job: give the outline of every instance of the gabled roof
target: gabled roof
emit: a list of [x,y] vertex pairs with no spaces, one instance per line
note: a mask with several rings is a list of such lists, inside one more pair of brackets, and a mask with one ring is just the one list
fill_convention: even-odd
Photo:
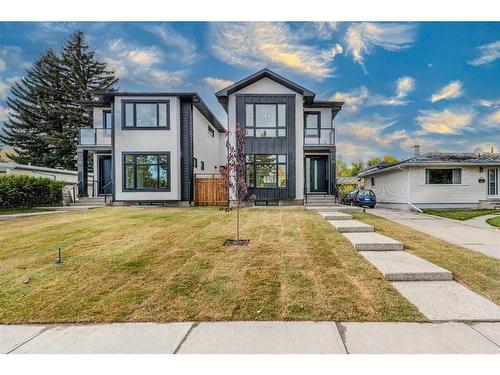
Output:
[[381,163],[365,169],[358,174],[358,177],[364,177],[408,166],[424,166],[437,165],[450,166],[473,165],[489,165],[496,166],[500,165],[500,153],[478,153],[458,152],[454,153],[440,152],[432,152],[410,158],[395,164]]
[[110,91],[106,92],[95,92],[94,95],[99,99],[95,101],[88,101],[77,103],[85,107],[105,107],[110,106],[115,96],[124,96],[122,97],[131,96],[138,97],[145,96],[149,97],[166,96],[174,96],[183,100],[187,100],[193,103],[193,104],[212,125],[220,132],[225,132],[225,129],[206,104],[196,92],[123,92]]
[[227,112],[228,96],[264,78],[270,79],[302,95],[306,103],[313,104],[315,93],[301,86],[266,68],[261,70],[229,86],[215,93],[218,100]]

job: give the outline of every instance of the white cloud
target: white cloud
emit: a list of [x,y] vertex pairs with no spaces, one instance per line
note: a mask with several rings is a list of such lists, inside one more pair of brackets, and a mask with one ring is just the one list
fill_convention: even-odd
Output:
[[482,99],[476,100],[475,104],[482,107],[488,107],[486,108],[496,107],[500,106],[500,98],[496,98],[498,99]]
[[198,57],[196,44],[192,42],[182,35],[174,30],[170,25],[162,24],[164,25],[147,26],[146,30],[159,36],[166,46],[170,48],[167,53],[168,53],[169,57],[184,63],[190,64],[195,62]]
[[402,98],[406,97],[409,93],[413,91],[415,87],[415,81],[412,77],[406,76],[399,78],[396,83],[397,87],[396,91],[396,95],[398,98]]
[[228,80],[212,77],[206,77],[204,78],[203,79],[204,83],[206,84],[214,90],[219,91],[233,84],[235,82]]
[[121,39],[115,39],[108,42],[104,52],[101,52],[103,59],[111,70],[115,71],[118,76],[123,80],[127,80],[134,83],[159,88],[166,90],[181,87],[185,85],[185,71],[168,71],[163,69],[158,66],[164,60],[161,52],[155,46],[143,46],[133,45],[125,42]]
[[368,89],[364,86],[356,88],[349,92],[336,92],[329,100],[341,101],[346,102],[345,111],[353,113],[358,111],[361,106],[397,106],[406,105],[409,101],[404,100],[410,92],[414,90],[415,84],[415,80],[411,77],[405,76],[398,79],[396,83],[395,95],[388,97],[382,95],[370,93]]
[[347,45],[347,52],[350,53],[354,61],[355,61],[364,67],[364,55],[368,55],[375,47],[379,47],[389,51],[395,51],[407,48],[411,46],[415,38],[415,25],[409,24],[383,23],[374,23],[364,22],[351,25],[348,29],[345,36],[345,41]]
[[10,46],[0,45],[0,72],[8,68],[9,67],[17,69],[20,68],[25,68],[30,65],[22,60],[22,49],[16,46]]
[[500,110],[498,110],[485,116],[483,123],[487,126],[489,127],[493,127],[497,129],[500,125]]
[[420,125],[421,131],[420,129],[419,134],[425,134],[432,133],[448,135],[453,134],[459,134],[471,124],[474,114],[471,110],[467,109],[455,110],[445,109],[441,111],[431,110],[421,110],[416,118],[416,122]]
[[0,106],[0,125],[3,125],[3,122],[7,120],[8,115],[9,111],[9,108],[5,106]]
[[15,76],[7,79],[3,81],[0,81],[0,100],[5,100],[7,97],[10,91],[11,86],[18,80],[21,78],[17,76]]
[[478,51],[479,49],[480,56],[468,62],[470,65],[477,66],[485,64],[490,63],[500,58],[500,40],[477,47]]
[[463,95],[463,86],[462,81],[456,80],[451,82],[443,87],[438,91],[431,96],[430,101],[434,103],[441,100],[450,99],[454,99],[459,97]]
[[126,43],[121,39],[116,39],[108,42],[109,50],[122,59],[126,59],[132,63],[140,65],[149,66],[158,63],[162,60],[162,53],[158,48],[154,47],[144,47],[134,46]]
[[318,79],[332,76],[334,69],[331,65],[336,55],[341,54],[344,49],[338,44],[325,48],[314,47],[309,43],[304,43],[302,36],[298,33],[293,33],[288,24],[279,22],[251,22],[249,23],[214,23],[210,25],[210,31],[212,43],[212,52],[220,60],[229,64],[258,69],[268,66],[272,68],[283,68]]
[[332,38],[336,32],[338,27],[338,22],[303,22],[298,29],[298,34],[299,32],[301,38],[305,40],[316,39],[327,40]]

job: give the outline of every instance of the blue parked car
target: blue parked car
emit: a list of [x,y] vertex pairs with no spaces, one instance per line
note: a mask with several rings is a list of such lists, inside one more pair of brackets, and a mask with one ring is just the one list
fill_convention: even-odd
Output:
[[376,197],[375,193],[371,190],[367,189],[358,189],[360,190],[355,190],[346,196],[343,203],[348,205],[355,206],[367,206],[371,208],[374,208],[376,204]]

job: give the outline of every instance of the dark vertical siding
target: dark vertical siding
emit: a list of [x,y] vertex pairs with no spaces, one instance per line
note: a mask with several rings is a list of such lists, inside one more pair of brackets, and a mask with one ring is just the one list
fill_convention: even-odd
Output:
[[193,148],[193,122],[192,103],[181,99],[180,106],[180,121],[181,169],[181,200],[191,202],[193,199],[193,168],[192,164]]
[[257,197],[257,199],[295,199],[296,190],[295,186],[296,178],[296,135],[295,102],[295,95],[236,95],[236,121],[244,130],[246,126],[245,105],[256,103],[260,104],[273,103],[287,104],[287,137],[276,137],[268,138],[248,137],[245,146],[245,152],[248,154],[287,154],[287,188],[283,189],[277,188],[249,188],[249,192]]

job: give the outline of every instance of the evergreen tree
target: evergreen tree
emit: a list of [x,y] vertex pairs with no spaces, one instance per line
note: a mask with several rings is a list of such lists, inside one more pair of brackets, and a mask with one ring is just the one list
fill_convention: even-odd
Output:
[[7,101],[11,114],[5,125],[4,135],[0,135],[0,141],[15,148],[11,158],[18,163],[74,169],[78,132],[78,128],[90,126],[92,121],[91,116],[77,103],[94,99],[94,92],[115,90],[117,79],[113,72],[107,70],[105,64],[98,61],[85,39],[83,32],[77,30],[64,45],[59,58],[51,49],[43,54],[27,72],[26,76],[12,87],[10,96]]
[[45,166],[58,166],[57,157],[54,153],[55,146],[53,142],[53,134],[63,128],[64,119],[62,118],[60,104],[63,97],[62,77],[59,60],[53,50],[48,50],[37,59],[31,68],[26,70],[26,75],[12,86],[10,95],[6,101],[9,108],[9,116],[4,125],[4,134],[0,136],[2,142],[14,148],[14,153],[7,155],[14,161],[23,164],[31,164]]

